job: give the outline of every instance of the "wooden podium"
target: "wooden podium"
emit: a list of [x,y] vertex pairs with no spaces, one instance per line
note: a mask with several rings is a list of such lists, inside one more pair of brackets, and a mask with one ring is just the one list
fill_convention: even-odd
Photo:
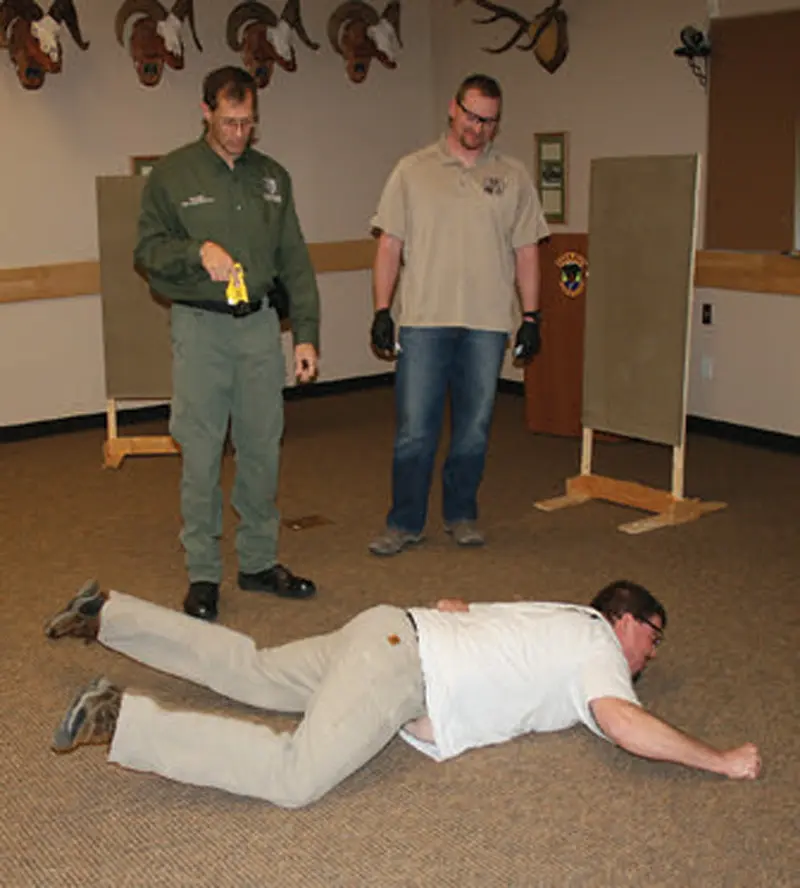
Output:
[[562,270],[557,263],[571,253],[586,259],[588,246],[588,233],[565,233],[552,235],[550,241],[540,246],[541,285],[540,306],[542,313],[542,345],[540,353],[525,369],[524,377],[526,426],[533,432],[581,438],[582,431],[581,414],[582,400],[584,333],[586,300],[586,270],[583,271],[583,288],[577,287],[571,293],[568,286],[561,287]]

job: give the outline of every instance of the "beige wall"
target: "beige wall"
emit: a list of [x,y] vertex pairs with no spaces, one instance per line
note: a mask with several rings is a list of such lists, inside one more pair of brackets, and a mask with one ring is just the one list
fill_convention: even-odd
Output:
[[[205,51],[199,54],[189,39],[184,72],[167,71],[161,85],[149,91],[138,84],[128,55],[115,41],[112,20],[122,0],[76,0],[85,38],[92,44],[84,54],[66,37],[63,73],[49,78],[41,90],[27,93],[20,87],[4,51],[0,51],[0,106],[3,110],[3,137],[0,141],[0,269],[97,258],[94,176],[128,173],[130,155],[163,153],[200,135],[200,80],[209,69],[239,61],[224,41],[224,24],[233,0],[195,0],[197,30]],[[292,74],[276,71],[272,85],[260,94],[262,121],[260,147],[285,164],[292,173],[300,219],[310,242],[367,238],[369,221],[382,184],[398,156],[430,140],[434,132],[431,84],[431,36],[428,2],[404,3],[401,26],[405,46],[398,69],[390,71],[376,64],[363,84],[356,86],[346,79],[342,62],[327,42],[326,21],[338,0],[302,0],[306,30],[323,45],[317,53],[298,45],[299,70]],[[15,384],[0,386],[0,426],[103,410],[105,406],[100,298],[96,297],[0,305],[0,373]],[[390,366],[374,358],[367,343],[371,308],[369,273],[359,272],[323,276],[322,381],[385,372]],[[279,12],[283,0],[268,2]]]
[[[504,90],[504,116],[498,144],[533,167],[534,132],[567,131],[569,135],[569,208],[567,225],[554,227],[554,231],[587,231],[590,160],[595,157],[702,152],[705,139],[705,94],[684,63],[672,57],[681,26],[692,22],[705,26],[704,0],[567,0],[565,7],[569,15],[570,55],[560,70],[551,76],[538,64],[532,53],[511,49],[497,56],[481,51],[482,46],[499,46],[514,32],[511,23],[476,26],[471,22],[479,10],[467,2],[453,10],[446,2],[435,3],[434,30],[436,37],[434,78],[437,107],[445,108],[456,84],[475,69],[499,78]],[[519,0],[505,4],[529,15],[543,6],[537,0]]]
[[[0,146],[3,162],[3,211],[14,223],[0,240],[0,268],[97,258],[94,192],[95,175],[127,174],[129,155],[163,153],[201,134],[200,89],[203,76],[211,68],[240,61],[224,42],[225,18],[233,0],[195,0],[197,27],[205,52],[199,53],[189,39],[184,72],[167,71],[159,87],[147,90],[138,84],[127,52],[117,44],[113,34],[114,13],[122,0],[99,3],[76,0],[89,50],[83,53],[66,36],[64,72],[48,79],[40,91],[25,92],[19,86],[4,52],[0,58],[0,105],[3,109],[3,135]],[[309,241],[363,238],[379,189],[398,154],[412,149],[431,134],[432,120],[429,16],[426,3],[404,3],[402,27],[407,38],[401,65],[393,73],[375,64],[365,83],[356,86],[347,81],[341,61],[327,42],[326,21],[337,0],[302,0],[304,19],[309,33],[323,45],[316,54],[299,43],[297,72],[276,71],[272,85],[260,93],[261,139],[259,146],[286,165],[294,177],[298,208]],[[280,10],[283,0],[269,0],[270,5]]]
[[[568,223],[552,226],[553,232],[588,230],[589,165],[593,157],[703,152],[705,137],[705,94],[686,66],[672,56],[681,27],[689,23],[706,27],[706,8],[703,0],[603,0],[599,2],[566,2],[569,18],[570,56],[553,76],[538,65],[532,53],[512,49],[494,56],[481,48],[501,46],[515,30],[510,22],[476,26],[472,19],[486,17],[468,2],[454,9],[448,2],[434,3],[435,60],[434,65],[434,91],[438,107],[444,109],[457,83],[474,70],[499,78],[504,91],[503,125],[497,144],[526,163],[533,173],[535,132],[566,131],[569,135]],[[530,16],[543,7],[534,0],[518,0],[507,5]],[[506,360],[504,377],[519,381],[523,374]]]
[[[554,76],[544,71],[530,53],[513,49],[495,56],[482,51],[481,47],[501,45],[514,31],[510,22],[476,26],[471,20],[484,14],[469,3],[455,7],[444,0],[433,5],[434,59],[434,92],[437,108],[444,109],[457,83],[476,69],[500,79],[505,93],[504,125],[497,144],[533,167],[533,133],[565,130],[569,135],[569,208],[567,224],[552,226],[554,231],[587,231],[588,223],[589,169],[593,157],[706,152],[706,94],[683,61],[673,56],[681,28],[689,23],[707,32],[710,13],[731,16],[797,8],[796,0],[577,0],[563,4],[569,15],[570,57]],[[716,307],[713,326],[692,325],[688,409],[691,414],[800,435],[800,353],[794,344],[800,331],[800,298],[698,290],[695,304],[712,301]],[[505,4],[529,16],[543,7],[536,0],[519,0]],[[522,374],[506,363],[504,377],[519,380]],[[702,247],[703,214],[701,200],[699,230]]]
[[[800,297],[726,291],[698,290],[694,310],[693,358],[689,381],[690,398],[689,409],[695,415],[793,435],[800,435],[800,366],[797,343],[800,326]],[[703,303],[712,305],[713,325],[704,327],[700,322]]]
[[[286,163],[294,177],[299,210],[307,236],[311,241],[361,238],[385,177],[398,156],[431,140],[444,123],[448,98],[460,78],[476,69],[499,77],[507,95],[501,146],[533,166],[533,132],[565,129],[570,135],[570,198],[568,223],[553,230],[587,230],[589,164],[594,156],[705,152],[706,95],[683,62],[672,55],[684,24],[707,28],[709,10],[734,15],[797,7],[797,2],[775,0],[564,0],[570,19],[571,54],[557,74],[548,75],[530,54],[513,50],[495,57],[480,48],[501,43],[512,25],[475,26],[470,20],[483,14],[467,1],[457,6],[450,0],[404,0],[402,29],[405,49],[397,72],[376,67],[358,88],[345,80],[340,62],[325,41],[325,22],[338,0],[303,0],[307,30],[324,44],[318,54],[299,47],[300,71],[290,75],[277,71],[273,85],[262,95],[264,126],[262,147]],[[206,50],[201,56],[190,44],[184,73],[168,72],[160,88],[152,91],[138,87],[126,55],[113,39],[113,2],[100,4],[77,0],[86,37],[93,43],[84,55],[67,38],[65,70],[36,93],[23,93],[5,59],[0,66],[0,105],[4,110],[4,136],[0,143],[3,200],[0,206],[0,268],[96,258],[94,176],[126,172],[129,154],[161,153],[197,134],[199,81],[208,68],[237,61],[222,40],[224,16],[233,3],[196,0],[198,30]],[[0,372],[15,385],[0,387],[0,425],[103,410],[103,377],[98,296],[50,303],[0,306]],[[718,311],[713,328],[693,327],[689,412],[735,422],[752,423],[753,405],[764,390],[800,390],[800,353],[792,348],[781,354],[782,383],[772,378],[773,362],[756,360],[747,374],[734,373],[735,342],[771,342],[773,329],[799,320],[782,297],[700,291],[697,302],[712,298],[737,309]],[[358,272],[323,277],[323,381],[385,372],[389,367],[371,356],[366,338],[370,315],[369,274]],[[782,403],[761,405],[771,414],[757,424],[798,434],[800,405],[789,397]],[[505,4],[530,16],[545,4],[539,0],[510,0]],[[708,380],[698,371],[704,357],[717,368]],[[507,365],[503,376],[519,381],[521,373]]]
[[43,300],[0,305],[0,426],[59,417],[94,413],[105,409],[105,386],[103,364],[102,323],[98,296],[86,296],[69,299]]

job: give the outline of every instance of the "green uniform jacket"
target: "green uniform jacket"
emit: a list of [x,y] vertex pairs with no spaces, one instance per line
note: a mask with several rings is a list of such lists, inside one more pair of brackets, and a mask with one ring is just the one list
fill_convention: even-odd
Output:
[[319,296],[315,276],[294,206],[290,174],[270,157],[249,147],[230,169],[203,138],[167,154],[151,171],[143,192],[135,259],[136,264],[145,271],[152,289],[170,301],[192,300],[225,301],[226,283],[212,281],[200,262],[200,249],[205,240],[217,243],[242,265],[250,299],[265,297],[275,278],[280,276],[290,296],[290,318],[295,343],[310,343],[318,348],[319,328]]

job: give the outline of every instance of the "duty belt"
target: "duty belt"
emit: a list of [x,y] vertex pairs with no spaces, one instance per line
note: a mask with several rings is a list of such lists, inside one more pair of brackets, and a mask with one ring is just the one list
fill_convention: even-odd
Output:
[[230,315],[237,318],[246,317],[260,310],[265,302],[262,298],[258,300],[249,302],[241,302],[234,305],[231,305],[226,302],[214,300],[176,300],[175,304],[183,305],[215,313]]

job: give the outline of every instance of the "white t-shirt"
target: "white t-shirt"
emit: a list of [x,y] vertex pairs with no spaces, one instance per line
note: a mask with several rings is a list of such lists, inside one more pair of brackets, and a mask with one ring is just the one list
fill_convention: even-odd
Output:
[[414,608],[410,610],[418,629],[420,654],[426,690],[426,703],[435,742],[431,745],[402,730],[403,739],[437,760],[449,759],[468,749],[503,742],[523,733],[557,731],[582,723],[603,738],[588,705],[597,698],[615,697],[640,705],[632,686],[631,672],[616,635],[608,622],[596,610],[578,605],[526,602],[520,603],[472,604],[468,613],[443,613],[432,609]]

